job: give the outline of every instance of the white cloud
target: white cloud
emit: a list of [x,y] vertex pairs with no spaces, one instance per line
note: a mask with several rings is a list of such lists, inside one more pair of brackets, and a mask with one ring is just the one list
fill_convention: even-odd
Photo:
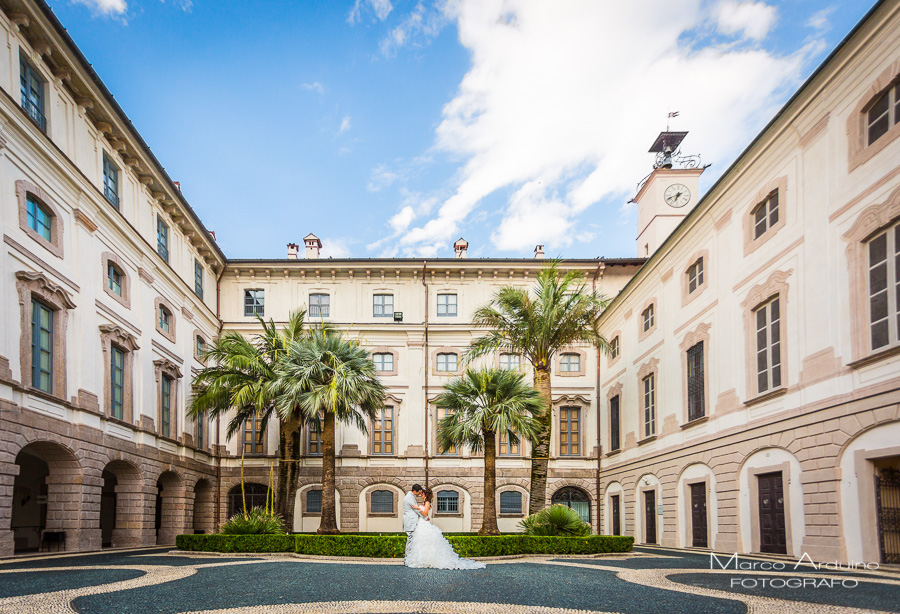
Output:
[[378,164],[371,172],[370,180],[367,185],[368,192],[376,192],[389,187],[401,178],[400,174],[396,171],[389,168],[383,164]]
[[[633,193],[636,182],[649,172],[652,159],[645,151],[665,124],[667,110],[681,111],[672,128],[691,130],[685,148],[721,165],[731,159],[776,110],[787,88],[799,82],[799,71],[814,42],[790,55],[779,55],[751,45],[685,46],[682,38],[708,25],[701,0],[677,3],[644,2],[602,3],[589,0],[565,2],[528,2],[524,0],[462,0],[453,7],[461,44],[470,52],[471,65],[452,100],[444,106],[442,121],[436,130],[436,148],[466,160],[458,171],[450,196],[441,200],[433,215],[413,207],[417,215],[398,237],[403,255],[428,255],[441,246],[449,246],[485,196],[508,189],[511,195],[491,236],[497,249],[521,250],[543,242],[549,251],[578,239],[586,210],[600,202],[618,209]],[[746,36],[758,36],[772,27],[751,10],[738,30]]]
[[349,116],[345,116],[342,120],[340,126],[338,130],[338,134],[342,134],[350,130],[351,126],[351,119]]
[[354,5],[349,14],[347,19],[347,23],[354,24],[360,21],[362,8],[364,4],[372,11],[377,19],[383,22],[393,10],[393,6],[390,0],[356,0]]
[[300,87],[306,90],[314,91],[321,95],[325,92],[324,86],[320,82],[316,81],[311,83],[302,83]]
[[737,35],[742,33],[744,37],[759,40],[764,39],[777,20],[777,12],[775,7],[768,5],[763,2],[740,2],[733,0],[725,0],[719,5],[717,13],[718,30],[724,34]]
[[75,1],[90,8],[97,13],[105,15],[123,15],[127,9],[127,4],[125,0],[77,0]]
[[322,238],[322,247],[320,251],[320,258],[345,258],[351,256],[351,248],[352,240],[343,238]]
[[806,23],[807,27],[813,28],[819,32],[824,32],[830,29],[830,25],[829,16],[836,10],[836,6],[829,6],[814,13]]
[[450,16],[454,5],[446,0],[433,4],[426,4],[421,1],[417,3],[413,11],[409,14],[383,38],[380,44],[380,49],[385,56],[391,56],[399,49],[407,45],[419,45],[426,44],[433,40],[450,21]]

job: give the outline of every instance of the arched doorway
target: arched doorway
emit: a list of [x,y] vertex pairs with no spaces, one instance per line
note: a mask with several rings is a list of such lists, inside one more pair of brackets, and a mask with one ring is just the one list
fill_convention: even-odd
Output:
[[590,502],[590,496],[584,491],[575,487],[563,487],[555,492],[551,500],[552,505],[560,504],[568,507],[578,512],[582,520],[589,524],[591,523]]
[[243,493],[240,484],[231,488],[228,494],[228,519],[244,510],[244,497],[246,497],[246,509],[249,511],[256,507],[264,508],[266,505],[267,497],[270,493],[269,488],[265,485],[257,483],[245,482]]
[[193,523],[193,530],[194,534],[212,533],[215,529],[213,488],[210,482],[206,479],[199,479],[195,485],[194,490]]
[[155,527],[156,531],[156,544],[161,545],[169,545],[174,544],[176,536],[184,532],[186,508],[185,491],[183,480],[176,472],[166,471],[161,474],[157,482],[156,515]]
[[101,533],[101,545],[105,548],[112,546],[113,531],[116,527],[116,488],[118,481],[114,473],[108,470],[104,470],[102,474],[103,484],[101,492],[100,518],[99,518]]
[[102,473],[103,484],[101,488],[101,499],[99,524],[101,532],[101,543],[103,547],[129,547],[142,545],[142,532],[144,524],[144,497],[143,486],[139,469],[130,463],[122,460],[116,460],[107,464]]
[[10,527],[13,532],[15,553],[39,550],[43,541],[49,549],[74,550],[80,546],[83,496],[83,474],[80,464],[72,452],[60,444],[45,441],[32,443],[22,448],[15,460],[20,470],[14,481]]

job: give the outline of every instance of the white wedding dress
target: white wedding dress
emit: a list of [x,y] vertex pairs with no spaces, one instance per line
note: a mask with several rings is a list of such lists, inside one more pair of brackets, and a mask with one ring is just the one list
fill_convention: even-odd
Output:
[[450,543],[443,535],[441,529],[431,523],[429,518],[420,518],[413,533],[409,538],[410,542],[405,560],[405,566],[413,568],[457,569],[481,569],[486,567],[485,563],[460,557],[453,549]]

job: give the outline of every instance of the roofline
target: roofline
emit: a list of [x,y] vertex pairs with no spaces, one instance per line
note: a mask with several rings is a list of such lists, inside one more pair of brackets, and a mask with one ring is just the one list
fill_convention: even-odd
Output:
[[399,265],[412,264],[420,265],[424,263],[449,264],[518,264],[543,265],[554,260],[563,264],[581,264],[595,266],[599,264],[614,266],[639,266],[645,264],[646,258],[626,258],[560,259],[508,258],[448,258],[332,258],[310,259],[301,258],[293,259],[228,259],[225,265],[295,265],[324,266],[331,264]]
[[204,235],[204,239],[209,243],[223,264],[227,263],[227,258],[199,217],[189,204],[178,187],[174,183],[126,114],[105,85],[45,0],[34,0],[36,5],[70,49],[81,66],[98,88],[106,101],[118,115],[120,119],[159,173],[168,184],[172,191],[195,223],[199,226]]
[[695,206],[682,220],[655,251],[645,261],[643,265],[612,300],[601,316],[601,320],[615,308],[627,291],[639,282],[643,272],[662,257],[665,248],[674,241],[682,228],[693,222],[708,199],[733,172],[778,121],[824,71],[839,53],[843,50],[874,14],[891,0],[878,0],[871,8],[819,65],[757,135],[705,193]]

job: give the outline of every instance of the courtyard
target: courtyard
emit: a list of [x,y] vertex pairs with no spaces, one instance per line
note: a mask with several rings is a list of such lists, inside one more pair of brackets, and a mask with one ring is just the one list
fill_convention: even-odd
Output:
[[405,568],[399,560],[365,560],[343,561],[282,556],[236,556],[184,555],[162,547],[10,559],[0,562],[0,613],[28,613],[133,614],[344,613],[377,614],[408,612],[435,613],[546,614],[585,612],[726,614],[791,612],[802,613],[900,612],[900,577],[896,573],[814,570],[782,559],[742,558],[743,563],[783,562],[784,572],[761,571],[767,565],[756,565],[756,570],[710,569],[709,553],[642,547],[625,556],[548,558],[534,557],[491,560],[483,571],[450,571]]

